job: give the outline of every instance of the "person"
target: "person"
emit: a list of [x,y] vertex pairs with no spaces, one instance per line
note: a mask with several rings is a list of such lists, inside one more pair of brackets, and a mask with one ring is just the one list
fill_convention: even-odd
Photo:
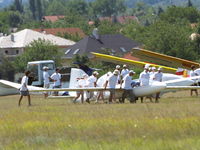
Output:
[[133,92],[133,88],[131,84],[132,82],[132,76],[136,73],[132,70],[128,72],[130,73],[128,74],[122,79],[122,84],[121,82],[120,88],[124,89],[123,90],[122,98],[121,103],[124,103],[125,101],[125,97],[126,99],[128,95],[130,99],[130,103],[134,103],[136,102],[136,98]]
[[129,70],[126,64],[125,65],[124,63],[123,68],[121,72],[122,80],[128,73],[129,75]]
[[21,86],[19,90],[20,90],[20,96],[18,104],[19,107],[21,104],[21,102],[23,98],[23,96],[27,96],[28,98],[28,106],[31,106],[31,100],[28,88],[27,85],[28,87],[28,80],[30,73],[30,71],[26,71],[25,73],[25,77],[24,75],[21,81]]
[[[97,85],[97,80],[98,72],[96,71],[94,71],[92,75],[87,79],[86,84],[87,87],[96,87]],[[86,97],[86,102],[90,103],[90,98],[92,98],[94,94],[95,93],[91,91],[87,91],[86,93],[87,99]]]
[[[195,70],[195,73],[198,75],[196,76],[200,76],[200,66],[199,64],[199,68]],[[200,86],[200,77],[198,80],[198,86]]]
[[150,78],[151,81],[155,79],[152,78],[154,78],[156,71],[156,67],[151,67]]
[[115,96],[115,88],[117,83],[119,71],[117,70],[115,70],[112,75],[109,76],[105,84],[105,91],[107,87],[108,87],[110,94],[109,99],[109,103],[112,103],[113,101],[111,100],[114,100],[114,102],[116,101]]
[[[149,84],[150,75],[148,71],[148,66],[145,66],[144,69],[144,71],[140,73],[139,79],[140,83],[140,86],[148,86]],[[143,97],[141,97],[141,103],[143,103]],[[152,99],[149,100],[152,101]]]
[[[77,88],[81,88],[85,87],[86,83],[86,80],[88,76],[87,74],[83,74],[82,77],[83,78],[77,78],[78,82],[77,83]],[[74,101],[74,104],[81,95],[81,103],[85,102],[84,101],[84,91],[78,91],[76,92],[77,96],[74,98],[73,103]]]
[[[50,76],[48,72],[48,70],[49,68],[45,66],[43,68],[43,71],[44,69],[43,74],[44,86],[42,86],[46,89],[48,89],[50,86]],[[44,98],[47,98],[48,96],[48,92],[44,92]]]
[[[162,72],[162,68],[158,68],[158,70],[154,75],[153,80],[155,81],[162,82],[163,73]],[[156,95],[155,102],[157,103],[160,101],[158,101],[160,94],[160,92],[156,93]]]
[[139,78],[140,84],[141,86],[145,86],[149,85],[149,83],[150,75],[148,71],[148,67],[145,67],[143,72],[141,72]]
[[[195,69],[195,66],[193,65],[191,66],[190,77],[198,76],[198,74]],[[198,96],[198,92],[197,89],[191,89],[190,94],[192,97],[193,93],[194,91],[197,97]],[[198,80],[196,79],[195,78],[193,86],[198,86]]]
[[121,66],[120,65],[116,65],[116,67],[114,71],[117,70],[118,70],[119,74],[118,75],[118,84],[120,84],[122,79],[121,72]]
[[[60,72],[59,74],[60,70],[59,68],[56,68],[56,72],[52,74],[50,78],[52,79],[54,83],[53,88],[61,88],[61,76]],[[55,94],[53,95],[58,96],[58,92],[57,91],[53,93]]]

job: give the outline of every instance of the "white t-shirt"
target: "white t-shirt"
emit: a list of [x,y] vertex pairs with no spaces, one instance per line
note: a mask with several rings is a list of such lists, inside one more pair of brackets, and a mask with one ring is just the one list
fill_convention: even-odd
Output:
[[61,80],[60,82],[61,78],[61,74],[59,73],[53,73],[51,76],[52,79],[57,81],[54,81],[54,86],[60,86],[61,84]]
[[93,76],[91,76],[87,79],[86,84],[88,87],[94,87],[94,83],[98,80],[97,79],[96,77],[92,75]]
[[128,73],[129,75],[129,69],[123,69],[121,72],[122,78],[124,78]]
[[27,76],[23,76],[22,81],[21,79],[21,84],[20,91],[27,91],[28,90],[27,85],[28,87],[28,77]]
[[150,76],[148,72],[142,71],[144,72],[140,73],[139,81],[140,81],[141,86],[145,86],[149,85],[149,82]]
[[[200,75],[200,68],[199,68],[194,71],[194,72],[198,74],[199,77]],[[200,82],[200,78],[198,81]]]
[[[190,73],[190,77],[193,77],[198,75],[198,72],[197,74],[195,69],[195,71],[191,70]],[[199,81],[196,79],[192,80],[196,83]]]
[[115,88],[116,85],[118,80],[118,74],[116,77],[113,73],[112,76],[111,74],[107,80],[108,82],[108,88]]
[[84,79],[79,79],[77,83],[77,88],[82,88],[86,86],[86,80]]
[[153,77],[155,81],[163,82],[162,81],[163,73],[161,72],[157,72],[153,75],[155,76]]
[[49,77],[50,77],[47,71],[44,71],[43,74],[44,84],[49,84]]
[[151,72],[149,73],[150,75],[150,80],[154,80],[153,79],[155,76],[156,72]]
[[128,90],[133,89],[131,85],[132,81],[132,77],[131,76],[130,77],[128,73],[123,79],[122,88]]

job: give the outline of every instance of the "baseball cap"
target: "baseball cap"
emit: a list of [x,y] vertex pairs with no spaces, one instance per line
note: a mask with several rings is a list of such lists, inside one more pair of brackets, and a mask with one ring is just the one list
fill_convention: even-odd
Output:
[[118,65],[117,64],[116,69],[120,69],[120,65]]
[[123,66],[124,68],[128,66],[126,65],[125,63]]
[[135,74],[136,73],[132,70],[130,70],[129,73],[131,73]]
[[93,75],[99,75],[99,74],[96,70],[95,72],[94,70]]
[[116,75],[120,74],[119,73],[119,71],[118,70],[114,70],[113,74]]

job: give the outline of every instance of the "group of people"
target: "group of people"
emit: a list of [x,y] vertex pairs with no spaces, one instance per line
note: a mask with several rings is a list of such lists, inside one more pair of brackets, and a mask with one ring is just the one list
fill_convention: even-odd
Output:
[[[129,70],[127,66],[128,65],[123,65],[122,69],[118,64],[115,69],[111,74],[107,74],[107,76],[103,83],[101,80],[100,82],[101,78],[97,79],[99,73],[95,71],[91,76],[89,76],[85,74],[80,78],[77,79],[77,88],[96,87],[104,87],[104,90],[108,90],[109,92],[109,96],[108,103],[110,103],[117,102],[116,99],[116,88],[122,89],[123,91],[122,97],[117,101],[120,103],[124,103],[126,98],[129,98],[130,102],[131,103],[135,103],[137,99],[133,91],[133,87],[136,86],[145,86],[149,85],[150,80],[154,80],[157,81],[162,82],[162,78],[163,74],[162,73],[162,68],[158,68],[157,72],[155,67],[150,68],[147,64],[144,68],[144,72],[140,73],[139,82],[136,82],[132,79],[135,74],[134,70]],[[84,100],[84,91],[77,91],[77,96],[75,97],[74,102],[76,102],[78,98],[82,97],[81,98],[81,101],[83,104]],[[94,96],[94,93],[90,91],[86,91],[86,102],[90,103],[90,99]],[[95,102],[99,102],[99,101],[101,97],[104,101],[104,91],[99,91]],[[158,102],[159,94],[158,92],[156,95],[156,102]],[[143,102],[143,98],[141,98],[142,103]]]

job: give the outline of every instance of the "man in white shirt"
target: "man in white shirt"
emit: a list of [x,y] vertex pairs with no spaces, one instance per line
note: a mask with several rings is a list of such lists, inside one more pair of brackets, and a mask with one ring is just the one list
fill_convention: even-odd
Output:
[[[46,89],[48,89],[50,86],[50,76],[48,72],[48,70],[49,68],[45,66],[43,68],[43,71],[44,69],[43,74],[44,86],[42,86]],[[47,98],[48,96],[48,92],[44,92],[44,98]]]
[[112,75],[109,76],[105,84],[105,91],[108,86],[109,92],[110,90],[109,103],[112,103],[112,100],[116,101],[115,96],[115,88],[118,80],[118,76],[119,72],[118,70],[115,70]]
[[[89,77],[86,82],[86,86],[89,87],[96,87],[97,85],[97,80],[98,72],[96,71],[94,72],[93,72],[92,76]],[[94,94],[95,93],[91,91],[87,91],[86,94],[87,97],[86,102],[90,103],[90,98],[92,98]]]
[[129,69],[127,68],[127,64],[126,66],[124,63],[123,68],[121,72],[122,80],[128,73],[129,75]]
[[[88,77],[88,75],[87,74],[83,74],[82,78],[77,78],[77,86],[75,87],[80,88],[84,88],[86,85],[86,81]],[[76,103],[76,101],[81,95],[81,103],[85,102],[84,101],[84,91],[78,91],[76,92],[77,96],[74,98],[73,102]]]
[[[56,72],[51,75],[51,79],[52,79],[54,83],[53,88],[61,88],[61,76],[60,72],[59,74],[60,70],[59,68],[56,68]],[[58,92],[54,92],[55,96],[58,96]]]
[[[199,68],[194,71],[197,75],[198,76],[200,76],[200,68]],[[200,86],[200,79],[198,79],[198,86]],[[198,66],[200,67],[200,65]]]
[[[193,65],[191,66],[190,77],[198,76],[198,70],[195,70],[195,66]],[[191,92],[190,93],[192,97],[193,93],[194,91],[196,94],[196,96],[198,96],[198,92],[197,89],[191,89]],[[196,79],[193,81],[196,82],[192,85],[194,86],[198,86],[198,80]],[[200,74],[199,73],[199,75],[200,75]]]
[[[163,73],[162,72],[162,68],[158,68],[158,72],[155,73],[153,79],[155,81],[162,82]],[[158,101],[160,94],[160,92],[156,93],[156,95],[155,102],[157,103],[160,101]]]
[[125,99],[125,97],[126,99],[128,95],[130,99],[131,104],[132,103],[135,103],[136,102],[136,98],[133,92],[133,88],[131,84],[132,82],[132,77],[135,73],[135,72],[131,70],[130,72],[129,70],[129,74],[126,75],[123,79],[120,87],[123,89],[122,99],[121,103],[124,103]]
[[145,67],[143,72],[141,72],[139,78],[140,84],[141,86],[145,86],[149,85],[150,73],[149,75],[148,69],[149,68]]
[[151,70],[150,75],[150,80],[152,81],[156,72],[156,67],[151,67],[152,72]]
[[24,96],[28,96],[28,106],[31,106],[31,100],[30,95],[28,89],[27,85],[28,87],[28,78],[30,74],[30,71],[26,71],[25,73],[25,77],[24,75],[21,81],[21,86],[19,90],[20,90],[20,96],[21,94],[18,104],[19,107],[21,105],[21,101],[23,97]]

